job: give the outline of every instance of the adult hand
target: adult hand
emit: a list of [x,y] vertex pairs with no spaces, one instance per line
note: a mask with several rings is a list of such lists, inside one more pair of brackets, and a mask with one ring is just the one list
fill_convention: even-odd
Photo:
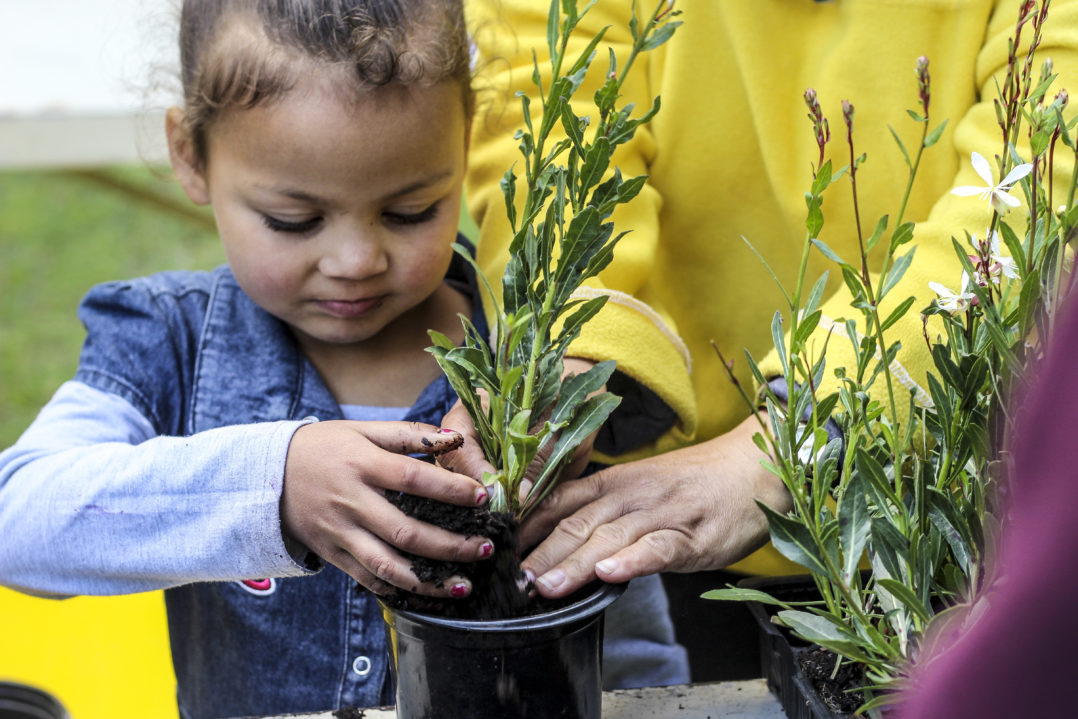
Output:
[[765,456],[751,440],[760,424],[751,416],[733,430],[711,440],[643,460],[616,465],[589,476],[561,484],[527,520],[522,530],[522,546],[543,540],[523,562],[525,570],[536,575],[538,592],[550,599],[565,596],[596,578],[615,584],[660,571],[691,572],[724,567],[744,557],[767,542],[768,530],[765,516],[755,503],[757,499],[783,513],[792,505],[781,480],[759,465]]
[[467,562],[489,557],[494,549],[490,541],[482,537],[464,537],[405,515],[385,498],[384,490],[399,491],[462,506],[476,506],[487,501],[487,490],[470,478],[405,455],[412,453],[435,454],[460,444],[461,436],[419,423],[327,421],[302,426],[294,433],[287,456],[281,502],[281,522],[286,533],[378,595],[397,587],[431,596],[460,598],[471,592],[471,584],[463,577],[453,577],[441,587],[419,582],[408,561],[397,549],[434,559]]

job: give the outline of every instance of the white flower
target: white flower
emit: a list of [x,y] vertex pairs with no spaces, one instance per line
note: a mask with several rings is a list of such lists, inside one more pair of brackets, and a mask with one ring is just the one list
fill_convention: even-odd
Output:
[[957,294],[938,282],[929,282],[928,285],[938,296],[937,302],[942,310],[949,312],[952,316],[967,309],[975,296],[970,287],[970,279],[967,273],[963,270],[961,289]]
[[981,199],[988,200],[991,206],[1001,215],[1006,214],[1011,208],[1020,206],[1020,201],[1008,194],[1016,182],[1028,175],[1032,170],[1032,164],[1028,163],[1021,164],[1012,169],[998,184],[993,184],[993,178],[991,169],[987,160],[977,152],[971,152],[971,163],[973,168],[986,184],[986,186],[960,186],[953,189],[951,193],[961,196],[969,196],[978,195]]
[[1010,279],[1018,279],[1017,265],[1014,259],[1008,256],[1004,256],[1000,254],[1000,242],[999,233],[994,231],[992,237],[990,246],[991,272],[992,276],[998,281],[1000,274]]

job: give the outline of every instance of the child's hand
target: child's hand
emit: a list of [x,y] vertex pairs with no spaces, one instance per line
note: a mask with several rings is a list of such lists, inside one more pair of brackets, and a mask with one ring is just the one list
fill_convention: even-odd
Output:
[[490,556],[494,547],[483,537],[464,537],[404,515],[385,498],[384,490],[400,491],[462,506],[475,506],[486,502],[487,491],[473,479],[405,455],[418,452],[435,454],[460,444],[460,435],[419,423],[328,421],[302,426],[293,435],[287,457],[281,503],[282,529],[325,560],[337,566],[374,593],[385,594],[394,586],[421,594],[459,598],[471,592],[471,585],[463,576],[447,580],[441,588],[419,582],[406,559],[395,548],[437,560],[474,561]]

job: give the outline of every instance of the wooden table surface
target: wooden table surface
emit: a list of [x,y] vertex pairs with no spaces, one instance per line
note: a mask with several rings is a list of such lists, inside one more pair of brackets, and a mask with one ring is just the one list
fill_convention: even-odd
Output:
[[[603,692],[602,719],[786,719],[778,700],[768,691],[764,678],[744,681],[712,683]],[[364,710],[363,719],[397,719],[393,708]],[[286,715],[288,719],[337,719],[332,712]],[[287,719],[281,715],[264,719]]]

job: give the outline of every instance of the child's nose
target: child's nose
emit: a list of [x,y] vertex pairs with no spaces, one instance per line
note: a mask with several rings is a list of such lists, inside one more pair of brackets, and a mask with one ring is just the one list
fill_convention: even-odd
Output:
[[319,263],[319,269],[324,275],[338,279],[360,280],[380,274],[388,268],[388,255],[374,228],[357,228],[349,227],[326,237],[327,244]]

